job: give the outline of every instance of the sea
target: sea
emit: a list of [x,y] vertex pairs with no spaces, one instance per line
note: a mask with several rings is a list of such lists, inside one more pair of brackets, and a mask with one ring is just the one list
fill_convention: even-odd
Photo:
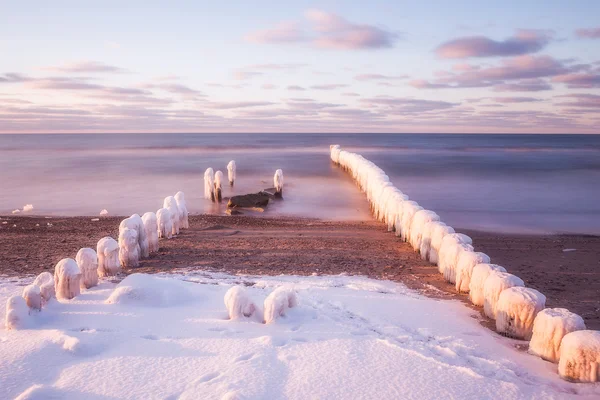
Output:
[[203,197],[203,175],[208,166],[227,175],[226,166],[231,159],[237,163],[237,179],[234,186],[224,185],[224,196],[256,192],[272,186],[275,169],[282,169],[284,174],[284,199],[270,205],[261,215],[310,217],[331,220],[367,220],[371,218],[365,197],[347,174],[329,160],[329,144],[340,144],[343,149],[360,153],[383,169],[398,188],[425,208],[437,212],[445,222],[457,228],[475,229],[493,232],[533,234],[546,233],[600,234],[600,135],[394,134],[54,134],[0,135],[0,215],[8,215],[30,203],[34,209],[20,215],[71,216],[97,216],[105,208],[110,215],[127,215],[160,209],[165,197],[183,190],[191,213],[225,214],[225,203],[215,204]]

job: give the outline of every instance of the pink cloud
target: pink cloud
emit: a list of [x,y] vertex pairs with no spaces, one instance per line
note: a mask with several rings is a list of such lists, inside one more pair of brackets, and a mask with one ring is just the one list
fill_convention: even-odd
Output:
[[255,107],[269,106],[275,104],[271,102],[257,101],[241,101],[239,102],[229,102],[211,103],[207,104],[208,107],[214,109],[225,110],[242,108]]
[[277,88],[277,86],[272,84],[264,84],[260,87],[263,89],[268,90],[272,90]]
[[556,96],[556,97],[572,99],[574,100],[564,103],[559,103],[559,105],[569,107],[587,108],[598,109],[600,112],[600,95],[586,94],[567,94],[569,95]]
[[263,75],[263,72],[252,71],[238,70],[239,71],[234,71],[233,74],[234,79],[239,80],[246,80],[259,76]]
[[323,84],[321,85],[315,85],[311,86],[311,89],[318,90],[334,90],[347,87],[350,85],[344,84]]
[[512,83],[504,83],[496,85],[493,88],[494,91],[499,92],[509,91],[514,92],[531,92],[551,90],[553,88],[549,83],[542,79],[525,79],[527,80],[522,80]]
[[542,99],[530,97],[495,97],[490,100],[492,100],[499,103],[518,103],[537,102],[542,101]]
[[43,67],[42,69],[50,71],[66,73],[125,73],[130,72],[125,69],[95,61],[79,61],[81,62],[68,63],[61,66]]
[[596,28],[586,29],[580,29],[576,31],[576,35],[581,38],[598,39],[600,39],[600,27]]
[[291,85],[287,87],[287,90],[294,91],[302,91],[306,90],[305,88],[297,85]]
[[359,74],[354,77],[355,80],[362,81],[375,81],[396,80],[400,80],[408,78],[408,75],[393,76],[389,75],[375,74]]
[[298,23],[292,22],[281,22],[271,29],[260,30],[256,32],[246,35],[245,39],[250,42],[257,43],[268,43],[272,44],[291,43],[301,42],[307,39],[304,32],[298,27]]
[[515,36],[502,41],[498,41],[482,36],[474,36],[455,39],[441,44],[436,50],[436,54],[441,58],[457,59],[461,58],[480,57],[507,56],[512,56],[521,55],[538,52],[542,49],[550,42],[552,35],[545,31],[519,30]]
[[600,73],[572,73],[556,76],[552,80],[553,82],[562,83],[566,84],[568,88],[595,88],[600,87]]

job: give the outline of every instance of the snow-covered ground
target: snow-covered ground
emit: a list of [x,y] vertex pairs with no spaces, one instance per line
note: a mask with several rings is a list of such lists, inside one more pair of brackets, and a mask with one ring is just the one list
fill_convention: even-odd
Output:
[[[105,281],[68,302],[52,302],[40,313],[31,317],[31,329],[15,331],[0,330],[0,397],[92,399],[281,399],[410,399],[449,398],[476,399],[575,398],[600,396],[600,384],[572,384],[558,378],[555,364],[548,363],[515,348],[517,342],[497,335],[481,326],[473,311],[458,302],[428,299],[397,283],[345,276],[306,277],[290,276],[267,277],[212,274],[195,271],[183,271],[179,274],[138,278],[145,290],[121,290],[113,294],[116,284]],[[290,309],[286,317],[268,325],[253,321],[229,321],[223,299],[230,286],[244,283],[251,298],[259,306],[278,285],[292,286],[297,292],[299,307]],[[9,295],[19,294],[29,279],[4,279],[0,280],[0,304],[4,305]],[[4,321],[3,306],[0,316]]]

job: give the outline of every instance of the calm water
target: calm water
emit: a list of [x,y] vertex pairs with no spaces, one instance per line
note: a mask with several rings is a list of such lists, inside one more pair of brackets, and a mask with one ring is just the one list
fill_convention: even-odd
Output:
[[443,220],[457,227],[516,232],[568,232],[600,234],[600,136],[580,135],[457,135],[305,134],[301,135],[277,134],[122,134],[118,135],[0,135],[0,214],[6,214],[29,203],[34,205],[36,214],[53,215],[97,215],[104,207],[113,215],[127,215],[160,208],[164,197],[184,190],[191,213],[222,213],[225,209],[203,199],[203,172],[208,167],[225,171],[229,160],[234,159],[238,167],[238,180],[234,189],[224,188],[225,196],[256,191],[271,186],[274,170],[282,167],[285,177],[285,201],[274,204],[266,213],[317,217],[332,219],[370,219],[365,198],[344,173],[329,163],[329,144],[336,143],[347,149],[361,153],[384,169],[398,187],[423,206],[438,212]]

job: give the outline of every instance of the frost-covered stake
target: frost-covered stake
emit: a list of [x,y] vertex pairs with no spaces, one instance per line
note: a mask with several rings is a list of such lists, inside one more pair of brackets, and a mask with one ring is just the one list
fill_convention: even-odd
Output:
[[234,186],[234,184],[236,177],[236,164],[234,160],[232,160],[228,163],[227,168],[228,174],[228,178],[230,186]]
[[534,320],[538,313],[545,308],[546,297],[541,293],[534,289],[522,287],[511,287],[501,292],[496,306],[496,331],[514,338],[528,340],[532,337]]
[[444,236],[455,233],[455,229],[441,222],[433,228],[431,236],[431,244],[429,250],[428,258],[430,262],[434,264],[438,264],[439,260],[439,251],[443,242]]
[[178,235],[180,230],[180,225],[179,220],[180,222],[179,209],[176,201],[173,196],[169,196],[164,199],[163,207],[168,209],[171,217],[172,227],[172,235]]
[[14,330],[26,327],[27,325],[27,320],[29,316],[29,309],[27,305],[25,300],[20,296],[16,296],[9,297],[6,304],[6,308],[5,325],[7,330]]
[[119,239],[119,260],[122,266],[128,268],[135,267],[139,267],[139,256],[138,235],[137,231],[133,229],[126,228],[120,232]]
[[403,241],[408,241],[410,237],[410,229],[413,218],[415,214],[419,211],[423,210],[423,207],[419,206],[416,202],[412,201],[404,201],[403,204],[402,216],[400,226],[400,236]]
[[465,293],[469,291],[470,282],[473,270],[476,264],[490,263],[490,258],[485,254],[480,252],[462,251],[459,255],[456,268],[456,282],[455,286],[457,291]]
[[113,276],[121,272],[121,265],[119,261],[119,243],[111,237],[107,236],[99,240],[97,244],[98,270],[98,274],[100,277]]
[[224,302],[228,311],[229,319],[236,319],[246,317],[251,317],[257,311],[257,307],[249,297],[244,287],[240,286],[234,286],[227,291],[224,298]]
[[37,310],[41,310],[42,306],[42,302],[41,289],[36,285],[32,284],[25,287],[23,291],[22,296],[24,298],[27,305],[30,309]]
[[420,251],[421,244],[424,232],[425,232],[427,224],[433,221],[439,221],[440,217],[434,212],[429,210],[421,210],[416,212],[412,220],[410,230],[410,243],[414,251]]
[[548,308],[539,312],[536,317],[533,324],[533,332],[529,346],[529,353],[540,357],[543,359],[556,363],[559,361],[561,342],[564,336],[572,332],[586,329],[584,321],[579,315],[575,314],[564,308]]
[[471,238],[466,235],[458,233],[447,234],[443,239],[438,254],[438,271],[443,274],[445,279],[449,282],[455,283],[456,270],[456,266],[460,252],[464,250],[473,251],[472,242]]
[[134,214],[129,218],[134,221],[136,225],[136,230],[138,234],[138,241],[140,248],[140,258],[147,258],[149,255],[149,246],[147,237],[143,222],[141,218],[138,214]]
[[151,212],[146,212],[142,217],[144,228],[148,242],[149,252],[152,253],[158,251],[159,247],[158,234],[158,230],[157,217],[155,213]]
[[180,229],[189,229],[189,213],[188,211],[184,192],[180,191],[174,196],[179,210],[180,216]]
[[489,264],[484,263],[478,264],[473,268],[473,270],[469,286],[469,297],[473,305],[480,306],[480,307],[484,306],[484,286],[485,282],[492,271],[505,272],[507,271],[504,267],[494,264]]
[[159,238],[163,238],[172,239],[172,220],[170,211],[166,208],[160,208],[157,212],[158,236]]
[[264,318],[266,325],[285,315],[288,309],[297,306],[297,301],[296,294],[293,290],[282,287],[278,287],[264,300]]
[[222,200],[222,191],[223,173],[219,170],[215,172],[214,183],[214,193],[215,199],[219,202],[223,201]]
[[76,261],[81,272],[82,273],[81,286],[82,289],[88,289],[97,285],[98,283],[98,259],[96,251],[90,248],[83,248],[78,251],[76,257]]
[[118,237],[119,246],[121,246],[121,241],[120,237],[121,233],[124,229],[130,229],[135,230],[138,234],[138,253],[141,257],[141,247],[139,243],[139,232],[140,227],[139,222],[134,218],[130,217],[121,221],[119,228],[119,239]]
[[33,284],[39,287],[43,305],[48,303],[51,299],[55,297],[55,292],[54,279],[53,275],[49,272],[46,271],[39,274],[34,281]]
[[215,201],[214,190],[214,172],[212,168],[207,168],[207,169],[204,174],[204,188],[205,198],[209,200]]
[[496,319],[497,306],[500,295],[506,289],[513,287],[524,287],[524,282],[517,276],[504,272],[492,271],[484,282],[484,311],[485,315],[492,319]]
[[281,169],[277,169],[274,175],[274,181],[275,195],[279,197],[282,197],[283,185],[284,181],[283,180],[283,173]]
[[600,331],[586,330],[581,330],[569,333],[562,339],[560,349],[560,356],[558,368],[559,374],[562,378],[572,381],[581,382],[596,382],[600,381]]
[[54,278],[56,293],[56,297],[64,299],[71,299],[80,294],[81,276],[81,272],[75,260],[68,258],[64,258],[56,264],[55,269]]

